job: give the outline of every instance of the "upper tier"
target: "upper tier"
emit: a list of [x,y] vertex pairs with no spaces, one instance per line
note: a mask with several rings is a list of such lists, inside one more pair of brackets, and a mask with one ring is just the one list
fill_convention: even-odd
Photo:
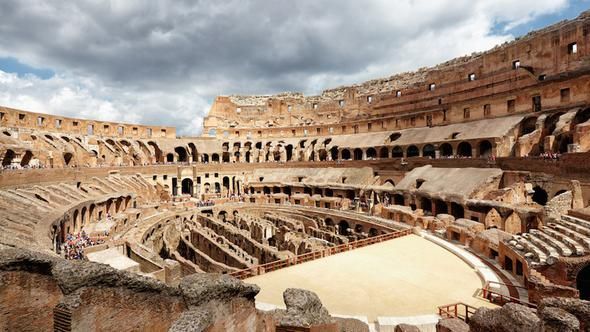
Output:
[[[454,59],[430,68],[422,68],[414,72],[403,73],[350,86],[345,86],[323,91],[320,96],[305,96],[301,93],[286,93],[262,96],[217,96],[204,123],[204,135],[222,137],[274,137],[305,136],[309,134],[342,134],[366,131],[392,130],[464,121],[464,109],[471,109],[471,119],[475,110],[495,114],[509,112],[532,112],[534,107],[530,99],[539,94],[544,101],[560,91],[559,84],[565,79],[574,79],[588,74],[590,67],[590,50],[588,46],[590,26],[590,11],[582,13],[575,19],[555,24],[494,48],[488,51]],[[571,94],[575,102],[586,102],[588,90],[586,86]],[[343,123],[351,123],[348,127],[336,126]]]

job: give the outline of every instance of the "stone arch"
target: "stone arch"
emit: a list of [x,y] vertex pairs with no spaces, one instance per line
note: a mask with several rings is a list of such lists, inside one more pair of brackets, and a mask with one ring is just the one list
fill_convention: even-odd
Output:
[[215,153],[214,152],[211,156],[211,162],[219,162],[220,160],[219,154]]
[[492,143],[488,140],[483,140],[479,142],[478,147],[478,153],[479,157],[483,158],[487,158],[492,156],[493,147]]
[[378,236],[378,231],[377,229],[372,227],[372,228],[369,229],[369,237],[373,237]]
[[501,227],[502,222],[502,218],[498,212],[495,208],[492,208],[487,214],[485,218],[484,223],[486,229],[491,228],[497,228]]
[[30,150],[26,150],[23,156],[22,156],[20,165],[23,166],[27,166],[30,162],[33,156],[32,152]]
[[168,153],[166,156],[166,161],[169,162],[174,162],[174,154],[172,153]]
[[447,143],[444,143],[439,146],[440,155],[443,157],[449,157],[453,156],[453,148],[451,144]]
[[2,166],[7,166],[11,165],[12,161],[15,157],[15,152],[12,150],[11,149],[7,149],[4,155],[2,162]]
[[392,158],[401,158],[405,155],[403,155],[403,150],[400,146],[396,146],[392,148]]
[[338,147],[332,147],[330,150],[330,155],[332,160],[334,161],[338,160]]
[[522,231],[522,221],[520,217],[519,217],[517,213],[513,212],[513,213],[509,215],[509,217],[505,219],[504,226],[504,231],[513,234],[521,233]]
[[87,223],[87,207],[83,207],[81,210],[80,215],[81,226],[84,227]]
[[343,235],[348,235],[349,232],[348,231],[350,227],[348,222],[345,220],[341,220],[338,225],[338,234]]
[[354,226],[354,232],[357,233],[363,233],[364,229],[363,230],[363,225],[360,223],[359,223]]
[[223,186],[226,190],[228,192],[229,192],[231,188],[230,187],[230,178],[228,176],[224,176],[222,180]]
[[411,145],[407,147],[406,151],[406,155],[408,158],[411,157],[418,157],[420,153],[418,147],[414,145]]
[[532,200],[537,203],[543,206],[547,204],[548,200],[548,195],[547,191],[539,186],[536,186],[533,188],[534,192],[532,196]]
[[177,160],[179,162],[187,162],[188,160],[188,155],[186,149],[183,147],[175,147],[174,151],[175,151],[178,157]]
[[155,158],[156,162],[164,162],[164,160],[162,150],[158,147],[156,143],[152,141],[149,141],[148,144],[149,146],[153,147],[154,151]]
[[208,163],[209,161],[209,155],[207,154],[203,154],[201,155],[202,159],[203,164],[204,163]]
[[194,162],[197,162],[198,160],[198,154],[197,149],[195,144],[191,142],[191,143],[188,144],[188,146],[191,152],[192,160],[190,161]]
[[590,300],[590,264],[582,268],[578,273],[576,279],[576,286],[580,293],[580,299],[585,300]]
[[293,157],[293,145],[291,144],[289,144],[285,146],[286,157],[286,161],[292,161]]
[[184,194],[188,194],[192,196],[193,192],[193,180],[189,178],[186,178],[181,181],[181,193]]
[[73,157],[73,154],[69,152],[65,152],[64,154],[63,152],[64,164],[67,166],[69,166],[72,161]]
[[320,149],[318,152],[319,161],[326,161],[328,157],[328,153],[327,153],[326,149]]
[[377,157],[377,153],[376,149],[371,147],[366,150],[366,154],[367,158],[375,158]]
[[427,144],[423,146],[422,152],[422,156],[424,157],[428,157],[435,158],[435,149],[433,145],[431,144]]
[[74,233],[78,232],[80,227],[79,218],[79,212],[76,208],[76,210],[74,210],[72,219],[73,221],[73,228],[72,232]]
[[344,160],[349,160],[351,159],[351,155],[350,150],[346,149],[341,150],[342,158]]
[[471,157],[472,155],[472,147],[470,143],[466,142],[461,142],[457,147],[457,155],[463,157]]
[[354,148],[354,160],[362,160],[363,153],[361,149],[360,148],[356,148],[355,150]]
[[387,147],[381,147],[379,151],[379,158],[384,159],[389,157],[389,151]]

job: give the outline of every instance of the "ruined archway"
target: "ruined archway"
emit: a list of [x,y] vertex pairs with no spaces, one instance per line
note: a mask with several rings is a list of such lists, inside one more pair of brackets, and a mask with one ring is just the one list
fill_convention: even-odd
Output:
[[183,147],[176,147],[174,150],[176,153],[178,157],[177,161],[180,162],[187,162],[188,160],[188,155],[186,149]]
[[580,294],[580,299],[585,300],[590,300],[590,265],[587,265],[579,271],[579,272],[576,279],[577,289],[579,290]]
[[537,203],[543,206],[547,204],[548,198],[548,193],[544,189],[539,186],[536,186],[533,188],[534,192],[532,196],[532,200]]
[[14,151],[9,149],[5,152],[2,162],[2,166],[7,166],[11,165],[13,158],[14,160],[15,155]]

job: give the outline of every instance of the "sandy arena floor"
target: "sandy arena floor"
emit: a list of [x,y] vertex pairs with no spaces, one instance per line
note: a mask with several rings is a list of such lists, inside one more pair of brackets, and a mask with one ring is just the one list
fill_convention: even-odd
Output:
[[317,293],[324,304],[331,313],[354,316],[367,316],[370,321],[375,321],[377,316],[406,316],[435,314],[439,305],[462,302],[476,306],[492,306],[488,303],[476,297],[478,289],[482,287],[482,283],[476,272],[459,258],[443,248],[416,235],[404,237],[339,254],[247,279],[244,281],[259,285],[262,291],[256,296],[256,301],[277,305],[284,308],[282,293],[287,288],[293,287],[311,290]]

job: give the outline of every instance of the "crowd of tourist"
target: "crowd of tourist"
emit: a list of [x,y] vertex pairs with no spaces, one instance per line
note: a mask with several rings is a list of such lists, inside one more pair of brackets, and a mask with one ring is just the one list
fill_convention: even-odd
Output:
[[215,205],[215,202],[213,200],[209,199],[207,200],[200,200],[196,203],[197,207],[206,207]]
[[65,243],[62,246],[63,252],[66,259],[72,260],[76,260],[83,259],[84,255],[84,249],[87,247],[103,243],[104,241],[99,239],[94,241],[83,231],[76,234],[67,234]]

